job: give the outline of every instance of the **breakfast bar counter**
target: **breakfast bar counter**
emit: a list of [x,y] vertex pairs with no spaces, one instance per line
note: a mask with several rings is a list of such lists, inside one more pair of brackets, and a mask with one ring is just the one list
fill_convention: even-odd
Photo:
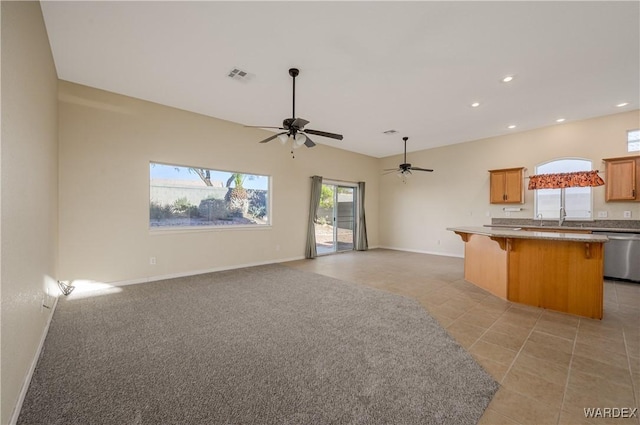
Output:
[[599,319],[603,317],[603,244],[608,241],[607,236],[587,234],[551,231],[547,232],[523,230],[519,228],[465,227],[453,227],[447,229],[459,235],[465,243],[465,280],[478,286],[501,298],[518,303]]

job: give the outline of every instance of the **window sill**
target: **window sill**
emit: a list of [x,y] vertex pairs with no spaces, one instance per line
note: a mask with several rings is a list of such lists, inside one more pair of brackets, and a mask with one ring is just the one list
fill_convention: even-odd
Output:
[[271,230],[273,225],[269,224],[267,225],[235,225],[203,226],[184,226],[150,227],[148,232],[152,235],[173,234],[186,234],[190,233],[213,232],[236,231],[249,231],[256,230],[258,231]]

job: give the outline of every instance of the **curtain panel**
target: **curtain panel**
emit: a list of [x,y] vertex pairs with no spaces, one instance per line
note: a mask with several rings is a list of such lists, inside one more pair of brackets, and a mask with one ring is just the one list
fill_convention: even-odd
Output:
[[358,188],[357,193],[358,199],[357,203],[358,209],[358,219],[356,225],[355,245],[355,249],[359,251],[364,251],[368,250],[368,244],[366,228],[365,209],[364,210],[365,196],[365,182],[358,182]]
[[305,251],[305,258],[309,259],[317,257],[316,241],[315,234],[315,225],[317,221],[317,211],[320,203],[322,184],[322,176],[314,176],[310,178],[312,179],[308,224],[307,237]]
[[534,175],[529,177],[528,190],[545,189],[555,189],[571,187],[592,187],[604,185],[604,181],[598,174],[598,170],[594,170],[592,171],[583,171],[567,173],[547,174]]

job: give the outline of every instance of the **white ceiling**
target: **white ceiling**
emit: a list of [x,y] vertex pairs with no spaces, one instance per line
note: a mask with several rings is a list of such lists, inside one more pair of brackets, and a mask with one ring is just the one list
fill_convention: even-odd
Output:
[[[42,7],[59,79],[74,82],[247,125],[279,126],[291,113],[291,66],[301,69],[296,82],[296,115],[310,121],[307,128],[344,134],[343,142],[314,136],[316,142],[377,157],[402,153],[402,136],[409,136],[409,152],[557,124],[556,118],[566,118],[565,122],[637,109],[640,105],[640,2],[482,2],[226,2],[144,1],[140,2],[44,1]],[[226,76],[235,66],[250,74],[248,81],[239,81]],[[257,142],[265,135],[253,129],[242,129]],[[499,80],[506,74],[516,75],[508,85]],[[469,106],[474,100],[482,103],[477,109]],[[394,136],[382,133],[391,129],[399,131]],[[629,106],[616,108],[620,102],[629,102]]]

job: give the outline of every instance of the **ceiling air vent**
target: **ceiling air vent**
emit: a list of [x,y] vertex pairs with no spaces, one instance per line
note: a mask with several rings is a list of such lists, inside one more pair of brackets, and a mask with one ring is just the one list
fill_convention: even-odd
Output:
[[252,74],[249,73],[238,68],[234,68],[229,72],[228,77],[229,77],[235,80],[242,81],[247,81],[252,78]]

